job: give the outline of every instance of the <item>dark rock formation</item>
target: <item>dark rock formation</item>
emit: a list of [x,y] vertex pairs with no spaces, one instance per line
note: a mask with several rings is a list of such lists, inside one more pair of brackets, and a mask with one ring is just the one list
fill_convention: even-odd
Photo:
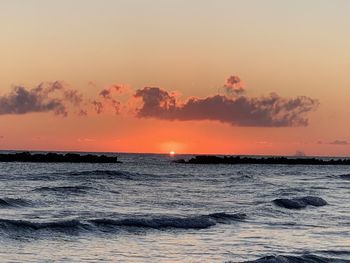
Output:
[[283,157],[251,157],[229,156],[224,156],[222,157],[218,156],[204,155],[200,155],[192,158],[187,161],[183,159],[176,160],[175,162],[178,163],[201,164],[274,164],[297,165],[350,165],[350,159],[329,159],[309,158],[305,157],[301,158]]
[[117,157],[111,157],[104,155],[81,154],[71,153],[62,154],[54,153],[45,153],[47,154],[40,153],[32,154],[28,152],[20,152],[22,153],[0,154],[0,162],[58,162],[81,163],[118,163]]

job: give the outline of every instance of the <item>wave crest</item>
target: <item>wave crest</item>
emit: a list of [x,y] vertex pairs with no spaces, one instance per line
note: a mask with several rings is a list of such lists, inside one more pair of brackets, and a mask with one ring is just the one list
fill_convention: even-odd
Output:
[[82,171],[68,172],[67,175],[72,176],[81,177],[79,176],[85,177],[89,177],[105,179],[112,179],[116,178],[121,179],[132,180],[139,174],[124,171],[114,170],[85,170],[87,171]]
[[129,228],[133,228],[156,229],[160,230],[167,229],[205,229],[220,223],[227,223],[230,221],[242,220],[242,214],[215,213],[213,214],[183,217],[171,216],[154,216],[134,217],[115,219],[104,218],[87,220],[88,221],[72,220],[68,220],[49,222],[35,222],[23,220],[0,219],[0,229],[4,231],[9,231],[42,230],[67,232],[68,233],[75,232],[81,230],[99,230],[103,231],[116,229]]
[[90,220],[91,223],[98,226],[111,227],[128,227],[143,228],[162,229],[167,228],[190,229],[203,229],[208,228],[217,224],[218,223],[225,223],[229,221],[236,221],[244,219],[247,215],[239,213],[235,214],[222,213],[215,213],[207,215],[192,216],[186,217],[165,216],[153,217],[127,218],[114,220],[112,219],[98,219]]
[[129,218],[117,220],[107,219],[99,219],[89,221],[98,226],[107,226],[111,227],[115,226],[122,227],[148,228],[157,229],[171,228],[186,229],[204,229],[216,225],[216,222],[208,217],[199,216],[197,217],[179,218],[171,217],[149,218]]
[[33,190],[35,191],[44,192],[48,192],[65,193],[85,193],[89,190],[90,190],[94,189],[91,187],[79,185],[75,186],[64,186],[46,187],[40,187]]
[[30,202],[24,199],[18,198],[0,198],[0,207],[3,208],[11,208],[22,207],[29,206],[30,204]]
[[83,223],[78,220],[67,220],[52,222],[34,222],[22,220],[21,220],[0,219],[0,227],[5,228],[8,230],[12,230],[16,231],[20,229],[23,230],[45,230],[43,229],[60,231],[71,230],[77,230],[88,227],[88,225]]
[[313,196],[306,196],[304,197],[288,199],[285,198],[272,200],[274,201],[272,202],[278,206],[289,209],[301,209],[307,207],[308,205],[320,207],[318,206],[324,206],[328,204],[325,200],[319,197]]
[[339,178],[346,180],[350,180],[350,174],[343,174],[339,175]]

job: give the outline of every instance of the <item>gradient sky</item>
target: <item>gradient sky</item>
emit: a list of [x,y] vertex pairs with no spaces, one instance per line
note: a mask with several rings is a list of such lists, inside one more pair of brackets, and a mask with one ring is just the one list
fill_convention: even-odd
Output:
[[[303,152],[308,155],[350,155],[350,77],[350,34],[350,1],[344,0],[241,0],[200,1],[196,0],[124,0],[74,0],[49,1],[43,0],[0,0],[0,149],[9,149],[104,151],[135,152],[222,153],[229,154],[293,154]],[[182,117],[158,117],[158,112],[142,116],[134,113],[143,106],[141,99],[131,108],[129,100],[134,101],[133,93],[146,87],[155,87],[170,93],[175,92],[179,105],[192,97],[205,98],[220,94],[227,78],[233,75],[243,80],[246,98],[260,98],[274,92],[285,99],[305,96],[319,102],[319,106],[307,113],[308,125],[293,127],[248,127],[215,120],[186,120]],[[85,116],[70,114],[65,117],[55,115],[52,111],[16,113],[1,111],[12,90],[20,86],[29,91],[40,84],[57,81],[83,94],[85,103],[98,98],[100,91],[114,85],[121,85],[125,88],[123,112],[116,115],[109,109],[99,115],[91,111]]]

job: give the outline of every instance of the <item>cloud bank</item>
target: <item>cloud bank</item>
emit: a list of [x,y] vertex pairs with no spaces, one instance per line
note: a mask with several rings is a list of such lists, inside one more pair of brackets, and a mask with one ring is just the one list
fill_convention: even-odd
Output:
[[316,109],[318,105],[318,101],[305,96],[299,96],[295,98],[283,98],[275,93],[261,97],[248,97],[244,95],[240,95],[244,91],[240,84],[241,82],[239,78],[233,76],[229,78],[224,87],[229,89],[233,92],[235,92],[235,96],[216,95],[203,98],[192,97],[183,103],[178,102],[176,96],[163,89],[156,87],[146,87],[136,91],[135,97],[142,99],[142,106],[135,111],[138,118],[153,118],[167,120],[189,121],[200,120],[207,120],[223,122],[235,126],[276,127],[307,126],[308,122],[307,114]]
[[71,111],[81,116],[111,112],[115,114],[122,114],[121,108],[133,113],[137,118],[151,118],[174,121],[200,121],[205,120],[222,122],[233,126],[278,127],[307,126],[309,113],[317,108],[319,104],[317,100],[304,96],[300,96],[293,98],[284,98],[274,93],[259,97],[250,97],[245,94],[246,91],[240,77],[232,75],[224,82],[225,95],[218,94],[202,98],[191,97],[182,102],[175,94],[158,87],[145,87],[132,92],[127,86],[113,85],[102,88],[95,98],[85,99],[82,94],[61,82],[43,83],[31,89],[20,86],[16,86],[7,94],[0,96],[0,114],[22,114],[38,112],[50,112],[56,115],[65,116]]
[[0,115],[9,114],[20,114],[44,112],[53,112],[55,115],[68,116],[68,106],[79,107],[83,99],[81,94],[76,90],[70,89],[68,86],[61,82],[55,81],[57,82],[43,83],[39,84],[36,88],[28,89],[22,86],[14,86],[12,90],[7,94],[0,97]]

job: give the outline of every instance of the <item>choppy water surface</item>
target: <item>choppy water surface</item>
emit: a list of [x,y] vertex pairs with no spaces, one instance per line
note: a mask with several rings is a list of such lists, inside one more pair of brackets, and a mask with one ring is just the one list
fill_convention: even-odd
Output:
[[[152,155],[120,154],[121,164],[17,163],[0,163],[0,261],[5,262],[174,262],[238,262],[257,259],[269,255],[290,255],[302,257],[309,254],[326,258],[350,259],[350,166],[222,165],[196,165],[172,163],[170,156]],[[292,210],[276,206],[272,201],[277,198],[303,197],[308,195],[323,197],[329,204],[321,207],[308,206],[304,209]]]

